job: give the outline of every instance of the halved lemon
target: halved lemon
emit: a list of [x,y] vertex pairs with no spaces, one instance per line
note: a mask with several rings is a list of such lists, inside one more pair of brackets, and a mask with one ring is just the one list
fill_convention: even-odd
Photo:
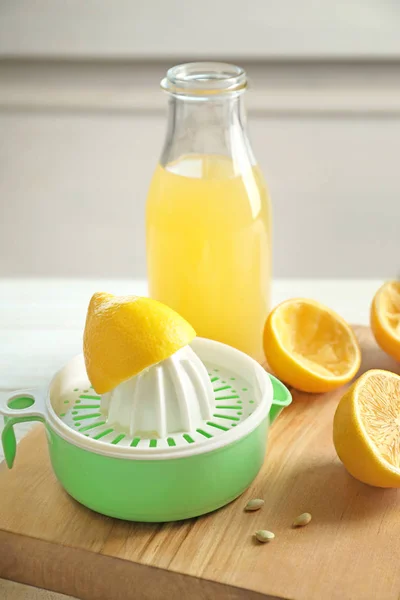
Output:
[[360,377],[343,396],[337,408],[334,419],[333,432],[334,444],[338,455],[350,474],[362,482],[379,487],[400,487],[400,377],[387,371],[379,370],[370,370]]
[[334,389],[351,380],[357,373],[361,360],[361,352],[355,336],[349,325],[331,309],[313,300],[298,298],[288,300],[277,306],[270,314],[266,322],[264,332],[264,349],[267,361],[279,379],[299,390],[307,392],[325,392]]
[[376,293],[372,303],[370,317],[371,328],[377,342],[381,348],[396,360],[400,362],[400,281],[387,281]]
[[84,334],[84,355],[86,368],[89,379],[97,393],[102,394],[111,390],[124,381],[134,376],[143,370],[167,358],[192,341],[196,334],[190,324],[169,307],[153,299],[134,296],[116,296],[106,293],[95,293],[91,299],[88,309]]

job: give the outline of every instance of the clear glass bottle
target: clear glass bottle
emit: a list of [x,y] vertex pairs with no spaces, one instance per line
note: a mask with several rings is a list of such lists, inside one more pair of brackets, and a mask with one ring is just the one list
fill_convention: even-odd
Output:
[[271,276],[271,221],[270,202],[264,180],[252,153],[247,135],[243,95],[246,89],[246,74],[241,68],[228,64],[211,62],[180,65],[169,70],[161,85],[169,94],[169,111],[167,133],[160,161],[152,180],[147,201],[147,258],[150,295],[173,308],[192,324],[198,335],[227,343],[262,361],[262,333],[269,309]]

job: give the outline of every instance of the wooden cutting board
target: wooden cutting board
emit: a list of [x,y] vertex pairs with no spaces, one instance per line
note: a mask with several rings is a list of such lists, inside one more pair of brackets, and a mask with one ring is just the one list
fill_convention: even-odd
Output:
[[[283,413],[271,430],[267,461],[253,485],[242,497],[221,510],[201,518],[170,524],[143,524],[123,522],[93,513],[70,498],[59,485],[50,467],[44,430],[40,425],[20,443],[14,470],[0,469],[0,577],[72,595],[84,600],[171,599],[235,599],[282,598],[297,600],[362,600],[366,599],[398,600],[400,595],[400,491],[375,489],[358,482],[348,475],[336,456],[332,441],[332,418],[343,388],[335,393],[317,396],[293,392],[293,405]],[[368,329],[356,327],[363,351],[362,371],[372,368],[384,368],[400,373],[400,365],[393,362],[378,349]],[[277,538],[270,544],[262,545],[254,541],[253,533],[262,528],[274,531]],[[290,528],[294,517],[305,511],[312,512],[313,520],[309,526],[296,530]],[[265,506],[260,512],[244,513],[243,508],[248,500],[255,497],[265,498]]]

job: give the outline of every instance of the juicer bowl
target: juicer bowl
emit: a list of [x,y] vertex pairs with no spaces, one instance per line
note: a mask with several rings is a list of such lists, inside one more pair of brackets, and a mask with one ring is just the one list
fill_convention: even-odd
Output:
[[12,468],[17,451],[13,425],[19,422],[38,420],[45,424],[52,467],[57,478],[68,493],[79,502],[96,512],[126,520],[157,522],[180,520],[210,512],[234,500],[250,485],[263,464],[269,428],[272,422],[292,399],[286,387],[246,354],[218,342],[197,337],[190,345],[206,366],[215,397],[212,417],[193,430],[178,432],[163,438],[133,436],[128,429],[113,429],[101,412],[101,399],[89,385],[82,355],[75,357],[54,376],[47,391],[23,390],[1,399],[0,412],[5,418],[2,442],[8,467]]

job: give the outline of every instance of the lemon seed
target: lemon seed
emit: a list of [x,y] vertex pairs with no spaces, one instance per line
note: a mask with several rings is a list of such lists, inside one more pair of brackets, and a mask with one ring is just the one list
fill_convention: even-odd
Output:
[[307,513],[303,513],[297,517],[296,518],[293,523],[292,526],[296,528],[297,527],[301,527],[305,526],[310,523],[310,522],[312,518],[311,514],[306,512]]
[[266,543],[271,541],[275,538],[275,534],[273,532],[266,530],[260,530],[255,533],[255,535],[256,539],[260,542],[262,543]]
[[245,511],[256,511],[260,509],[264,504],[264,500],[263,499],[259,499],[255,498],[257,499],[253,499],[248,502],[245,507]]

